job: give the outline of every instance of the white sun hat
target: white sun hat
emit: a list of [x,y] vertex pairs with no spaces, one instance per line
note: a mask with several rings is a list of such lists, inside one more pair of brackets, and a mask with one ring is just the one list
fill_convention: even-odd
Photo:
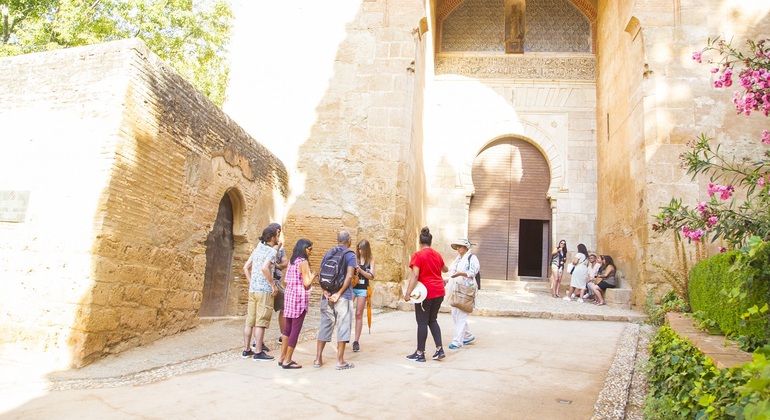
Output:
[[456,250],[460,246],[466,247],[464,248],[469,249],[471,248],[471,244],[468,239],[464,238],[460,238],[455,241],[451,244],[452,249]]
[[[418,281],[415,287],[410,295],[410,302],[419,304],[423,302],[427,296],[427,289],[424,284]],[[407,290],[408,284],[404,284],[402,288],[402,295],[405,295]]]

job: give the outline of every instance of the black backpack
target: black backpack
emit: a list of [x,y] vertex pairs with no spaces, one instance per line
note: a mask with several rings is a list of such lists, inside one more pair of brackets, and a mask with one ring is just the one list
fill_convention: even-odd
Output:
[[320,267],[319,280],[321,288],[331,293],[335,293],[340,290],[344,283],[347,272],[347,266],[345,258],[346,253],[353,251],[341,246],[337,246],[330,251]]
[[[478,288],[479,291],[481,288],[481,281],[480,268],[479,271],[476,273],[475,278]],[[472,256],[472,255],[469,251],[469,255],[468,259],[470,264],[470,259]]]

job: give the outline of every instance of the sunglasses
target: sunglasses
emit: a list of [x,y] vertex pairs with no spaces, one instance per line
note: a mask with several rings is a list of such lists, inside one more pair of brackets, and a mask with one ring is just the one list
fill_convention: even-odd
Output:
[[306,248],[307,251],[311,251],[314,249],[311,247]]

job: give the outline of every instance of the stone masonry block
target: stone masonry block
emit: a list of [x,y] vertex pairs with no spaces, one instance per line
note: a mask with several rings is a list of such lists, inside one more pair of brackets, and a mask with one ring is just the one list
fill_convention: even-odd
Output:
[[627,309],[631,308],[632,289],[624,289],[616,288],[614,289],[607,289],[605,293],[605,301],[609,306]]

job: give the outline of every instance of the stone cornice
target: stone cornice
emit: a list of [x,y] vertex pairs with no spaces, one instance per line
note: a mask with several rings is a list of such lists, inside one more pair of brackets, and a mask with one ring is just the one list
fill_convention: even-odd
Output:
[[491,78],[501,78],[547,80],[571,80],[596,81],[596,71],[595,56],[578,56],[556,57],[525,55],[487,56],[459,56],[437,55],[435,62],[435,75],[457,75],[480,79]]

